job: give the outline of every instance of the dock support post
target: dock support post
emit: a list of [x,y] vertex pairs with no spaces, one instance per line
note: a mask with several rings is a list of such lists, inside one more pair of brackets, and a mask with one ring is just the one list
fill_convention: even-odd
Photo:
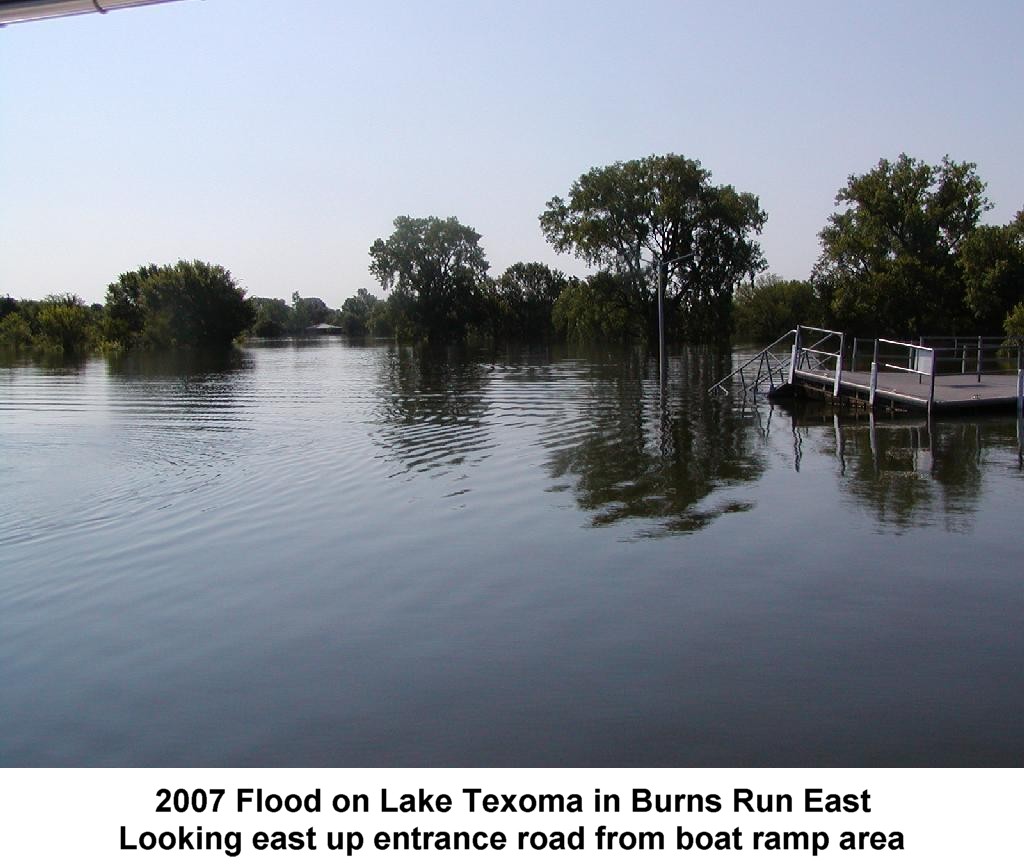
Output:
[[838,397],[840,392],[841,379],[845,334],[840,332],[840,339],[839,348],[837,356],[835,380],[833,393],[834,397]]
[[856,369],[856,361],[858,346],[858,338],[854,336],[851,358],[851,366],[850,371],[855,373]]
[[934,401],[936,372],[936,352],[934,348],[929,349],[931,356],[931,367],[928,403],[928,414],[930,419]]
[[875,405],[875,400],[877,388],[879,347],[879,342],[877,337],[874,342],[871,368],[869,392],[869,406],[873,409]]
[[795,331],[794,341],[791,353],[790,367],[789,372],[788,382],[791,386],[794,382],[795,376],[795,372],[798,361],[800,346],[800,326],[798,325]]
[[1017,409],[1018,417],[1024,415],[1024,369],[1020,368],[1019,367],[1017,375]]
[[982,363],[982,337],[978,335],[977,342],[977,382],[981,383]]

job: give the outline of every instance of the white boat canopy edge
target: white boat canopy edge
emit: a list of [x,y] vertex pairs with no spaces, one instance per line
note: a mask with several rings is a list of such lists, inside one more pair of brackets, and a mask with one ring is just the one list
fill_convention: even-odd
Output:
[[117,9],[175,1],[173,0],[0,0],[0,26],[13,23],[90,13],[105,13]]

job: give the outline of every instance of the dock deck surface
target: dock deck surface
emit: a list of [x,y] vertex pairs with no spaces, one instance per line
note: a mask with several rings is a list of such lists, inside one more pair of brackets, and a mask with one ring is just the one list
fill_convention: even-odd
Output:
[[[1016,405],[1017,376],[1013,374],[985,374],[979,383],[977,374],[953,374],[936,376],[933,408],[937,410],[960,410],[978,407],[993,407]],[[876,398],[899,404],[928,407],[930,384],[928,376],[901,372],[880,372],[877,381]],[[870,372],[845,371],[841,373],[840,393],[866,398],[870,391]],[[835,372],[816,372],[798,369],[794,374],[794,382],[811,385],[817,388],[834,386]]]

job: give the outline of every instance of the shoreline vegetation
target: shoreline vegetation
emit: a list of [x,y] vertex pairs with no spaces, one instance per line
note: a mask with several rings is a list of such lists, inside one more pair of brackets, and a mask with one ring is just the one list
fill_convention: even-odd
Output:
[[352,337],[375,336],[435,344],[474,340],[644,342],[656,334],[658,282],[666,288],[666,331],[670,340],[724,344],[734,338],[767,343],[799,322],[872,335],[1024,333],[1024,209],[1005,226],[980,225],[981,215],[992,208],[974,164],[944,160],[933,166],[904,155],[849,178],[835,197],[836,210],[819,233],[821,253],[808,279],[789,280],[770,273],[757,240],[768,218],[756,195],[713,183],[698,161],[669,153],[592,169],[574,181],[566,198],[552,197],[539,218],[544,237],[558,253],[571,253],[595,270],[585,277],[571,277],[540,262],[518,262],[493,278],[477,232],[454,217],[396,217],[392,234],[370,246],[370,269],[387,294],[383,300],[362,287],[335,310],[318,297],[249,297],[223,266],[196,261],[144,266],[123,274],[107,288],[105,304],[88,304],[69,291],[34,300],[0,296],[0,349],[66,355],[162,348],[227,346],[239,338],[302,335],[328,325]]

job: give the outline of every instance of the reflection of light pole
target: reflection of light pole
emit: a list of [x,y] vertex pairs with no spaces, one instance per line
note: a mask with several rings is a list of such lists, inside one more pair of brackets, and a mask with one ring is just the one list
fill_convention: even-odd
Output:
[[663,268],[666,273],[668,267],[677,262],[695,257],[693,252],[665,261],[656,257],[652,260],[657,270],[657,299],[658,321],[659,359],[659,375],[662,382],[666,382],[665,338],[664,317],[664,304],[665,282],[663,275]]

